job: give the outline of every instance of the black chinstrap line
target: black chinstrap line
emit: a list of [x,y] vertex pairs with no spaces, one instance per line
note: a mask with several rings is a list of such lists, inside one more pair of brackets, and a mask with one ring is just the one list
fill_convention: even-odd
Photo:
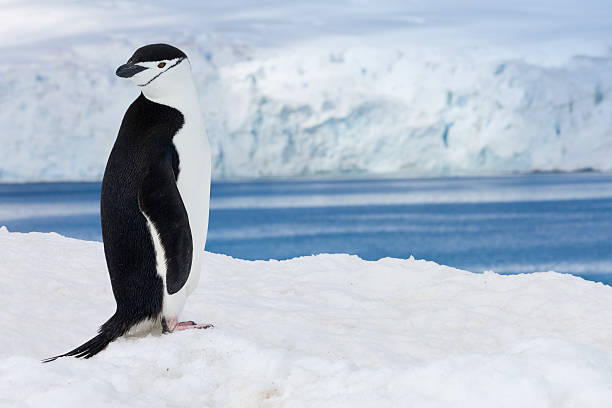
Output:
[[146,86],[161,75],[166,72],[180,64],[185,58],[180,58],[177,62],[168,68],[164,71],[161,72],[152,78],[147,82],[145,84],[139,85],[138,86],[142,87]]

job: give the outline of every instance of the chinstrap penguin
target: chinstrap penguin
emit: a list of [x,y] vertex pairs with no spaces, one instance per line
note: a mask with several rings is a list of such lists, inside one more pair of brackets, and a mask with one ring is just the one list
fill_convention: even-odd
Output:
[[117,306],[115,314],[100,327],[98,336],[69,352],[43,361],[47,362],[66,356],[90,358],[102,350],[112,341],[129,332],[150,330],[161,323],[163,332],[193,328],[206,328],[212,325],[199,325],[191,321],[179,323],[178,318],[188,296],[198,284],[208,225],[211,164],[210,150],[188,59],[181,50],[167,44],[153,44],[139,48],[128,61],[116,70],[118,77],[128,78],[141,89],[141,94],[129,107],[124,117],[104,173],[101,196],[101,220],[104,249],[113,292]]

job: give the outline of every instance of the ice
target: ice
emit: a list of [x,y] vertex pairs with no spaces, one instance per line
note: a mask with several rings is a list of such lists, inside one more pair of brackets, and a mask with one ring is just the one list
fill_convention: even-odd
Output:
[[98,325],[113,313],[114,307],[101,243],[68,239],[55,234],[11,233],[3,227],[0,231],[0,296],[3,301],[3,331],[0,340],[0,405],[15,407],[208,406],[212,407],[289,406],[295,407],[452,406],[489,407],[602,407],[612,398],[612,358],[609,324],[612,318],[612,287],[553,272],[508,276],[492,273],[476,274],[413,258],[405,260],[387,258],[372,262],[343,254],[310,256],[284,261],[246,261],[206,252],[200,285],[189,299],[183,318],[215,323],[215,329],[119,339],[91,360],[63,359],[44,365],[38,360],[71,349],[94,335]]
[[125,110],[138,91],[131,84],[114,77],[114,71],[138,46],[157,41],[170,42],[184,49],[191,58],[212,148],[215,178],[397,173],[408,176],[471,174],[590,169],[612,171],[608,153],[611,149],[612,67],[610,9],[603,0],[550,2],[455,2],[440,0],[421,5],[397,1],[290,2],[250,2],[245,0],[217,3],[186,1],[177,9],[172,3],[154,2],[147,6],[131,1],[88,2],[26,0],[3,4],[3,15],[8,22],[0,28],[5,64],[0,65],[0,139],[0,181],[65,180],[99,180]]

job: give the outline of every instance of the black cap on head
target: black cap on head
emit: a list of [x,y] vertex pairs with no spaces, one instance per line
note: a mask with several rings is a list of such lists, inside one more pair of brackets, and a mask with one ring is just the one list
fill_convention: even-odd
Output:
[[166,44],[152,44],[141,47],[137,50],[127,62],[132,63],[147,62],[165,60],[171,60],[177,58],[187,58],[186,54],[176,47]]

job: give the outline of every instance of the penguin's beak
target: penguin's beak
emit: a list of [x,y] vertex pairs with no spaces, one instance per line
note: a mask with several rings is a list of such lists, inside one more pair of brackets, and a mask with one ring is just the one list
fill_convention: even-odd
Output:
[[124,78],[129,78],[138,73],[147,69],[148,68],[135,64],[131,63],[127,62],[129,63],[124,64],[117,68],[116,73],[117,76]]

